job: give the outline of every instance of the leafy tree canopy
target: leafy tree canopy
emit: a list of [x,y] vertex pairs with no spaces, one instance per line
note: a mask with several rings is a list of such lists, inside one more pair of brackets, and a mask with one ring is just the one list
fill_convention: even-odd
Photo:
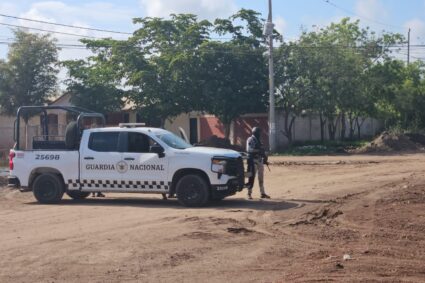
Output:
[[[1,112],[10,115],[14,115],[19,107],[25,105],[44,105],[56,92],[57,85],[58,61],[58,48],[55,44],[55,40],[51,39],[49,35],[41,35],[33,34],[17,29],[14,33],[15,41],[11,45],[7,56],[7,60],[0,62],[0,94]],[[28,120],[28,114],[25,119]]]

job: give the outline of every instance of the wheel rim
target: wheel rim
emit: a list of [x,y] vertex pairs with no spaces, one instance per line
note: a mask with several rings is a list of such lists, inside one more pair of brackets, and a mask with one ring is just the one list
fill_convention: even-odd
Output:
[[200,195],[199,192],[199,182],[195,181],[190,181],[192,182],[188,182],[185,184],[185,188],[183,191],[184,195],[183,196],[184,199],[188,201],[194,201],[198,200]]
[[55,190],[53,188],[55,187],[55,183],[51,180],[47,179],[46,180],[42,180],[39,185],[39,195],[44,199],[49,199],[54,198],[55,194]]

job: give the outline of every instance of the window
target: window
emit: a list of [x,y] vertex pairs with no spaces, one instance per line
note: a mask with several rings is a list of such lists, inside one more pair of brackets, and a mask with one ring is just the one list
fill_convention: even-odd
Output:
[[169,146],[174,148],[177,149],[184,149],[192,147],[193,146],[189,144],[185,141],[179,137],[171,133],[167,133],[158,135],[156,136],[159,138]]
[[100,152],[117,152],[118,150],[118,146],[119,132],[94,132],[96,133],[91,133],[90,138],[89,145],[89,149]]
[[145,153],[149,152],[150,148],[150,146],[154,145],[156,142],[146,135],[139,133],[132,132],[128,132],[128,147],[126,152],[141,153]]

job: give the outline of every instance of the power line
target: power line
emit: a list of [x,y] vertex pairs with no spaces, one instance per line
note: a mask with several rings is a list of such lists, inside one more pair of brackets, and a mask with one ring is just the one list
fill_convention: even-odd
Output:
[[[247,51],[240,51],[236,50],[232,51],[227,50],[209,49],[204,49],[202,50],[196,50],[199,52],[210,53],[214,53],[231,54],[236,55],[257,56],[263,53],[259,50]],[[60,44],[56,44],[60,49],[64,49],[85,50],[91,50],[84,45],[62,44],[58,43]],[[9,46],[17,42],[14,42],[0,41],[0,45],[7,45]],[[118,48],[124,49],[131,48],[130,46],[119,46]],[[105,46],[108,47],[112,47],[110,46]]]
[[[8,15],[4,14],[0,14],[0,17],[4,17],[22,20],[40,23],[58,26],[67,27],[78,29],[95,31],[109,33],[120,34],[129,35],[133,35],[133,33],[129,32],[118,31],[105,29],[95,28],[85,27],[60,23],[56,23],[47,21],[37,20]],[[214,38],[210,38],[210,39],[221,40],[230,40],[234,38],[219,37],[221,38],[215,37]]]
[[65,35],[72,36],[76,36],[84,38],[99,39],[99,38],[92,36],[88,36],[71,33],[55,31],[43,29],[30,27],[17,25],[10,24],[4,23],[0,23],[0,25],[12,27],[21,28],[32,30],[36,30],[39,31],[52,33]]
[[352,15],[374,23],[377,24],[394,28],[399,29],[406,29],[403,27],[394,25],[378,21],[377,20],[362,16],[359,15],[349,10],[339,6],[329,0],[322,0],[326,3],[342,11],[343,11]]
[[119,34],[132,35],[132,33],[128,32],[117,31],[104,29],[86,27],[71,25],[59,23],[49,22],[47,21],[37,20],[25,18],[14,16],[2,14],[0,14],[0,17],[4,17],[22,20],[40,23],[58,26],[67,27],[78,29],[88,30],[102,32]]
[[[339,49],[355,50],[357,49],[372,48],[369,46],[357,46],[335,45],[295,45],[293,46],[289,46],[286,48],[293,49],[332,49],[330,48]],[[86,48],[86,45],[82,44],[76,44],[60,42],[58,42],[55,44],[70,47],[79,47]],[[394,48],[403,49],[408,47],[406,45],[398,44],[390,44],[392,45],[379,46],[377,47]],[[414,48],[418,50],[421,50],[425,48],[425,44],[417,44],[415,45],[411,45],[411,48]],[[12,44],[17,42],[12,39],[8,38],[9,41],[4,41],[3,39],[2,43],[8,43]],[[251,50],[254,52],[258,51],[259,52],[261,51],[257,50]],[[281,47],[276,47],[273,49],[278,49]],[[104,47],[113,47],[111,46],[101,46]],[[120,46],[122,48],[126,46]],[[394,50],[392,51],[396,51],[398,50]],[[128,48],[130,48],[129,45]]]
[[[65,49],[82,50],[88,50],[88,49],[82,46],[80,47],[75,46],[71,46],[65,45],[57,44],[57,47],[61,49]],[[6,45],[10,46],[11,45],[15,43],[13,42],[8,42],[0,41],[0,45]]]

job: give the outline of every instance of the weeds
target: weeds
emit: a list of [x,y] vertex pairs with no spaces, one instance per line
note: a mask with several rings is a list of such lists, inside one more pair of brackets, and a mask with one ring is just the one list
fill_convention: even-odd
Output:
[[370,141],[367,140],[362,140],[358,141],[327,141],[323,143],[319,141],[298,142],[274,155],[295,156],[323,155],[332,154],[346,154],[350,150],[354,149],[359,148],[365,145]]

